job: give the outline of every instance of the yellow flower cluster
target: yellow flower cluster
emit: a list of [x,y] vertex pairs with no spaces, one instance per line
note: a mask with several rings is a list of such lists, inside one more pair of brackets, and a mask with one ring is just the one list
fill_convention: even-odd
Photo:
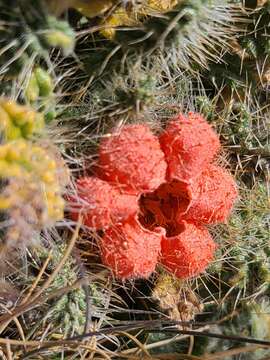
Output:
[[[63,160],[55,147],[41,139],[35,143],[33,139],[33,135],[41,132],[44,128],[44,122],[43,115],[26,106],[20,105],[13,101],[0,97],[0,213],[3,219],[2,224],[5,236],[0,239],[0,256],[10,252],[10,249],[31,244],[38,233],[44,228],[53,226],[55,222],[62,219],[64,214],[64,201],[62,197],[62,190],[69,180],[68,173]],[[40,77],[44,80],[39,88],[39,93],[47,94],[50,92],[51,84],[48,79]],[[35,73],[36,77],[44,74]]]
[[114,38],[117,26],[129,26],[127,27],[137,26],[148,16],[164,13],[172,9],[177,4],[178,0],[146,0],[140,4],[129,7],[122,6],[118,7],[113,11],[109,17],[105,18],[102,24],[105,27],[99,32],[105,37],[112,40]]
[[164,13],[172,9],[180,0],[146,0],[142,1],[130,0],[123,0],[122,3],[117,0],[67,0],[59,2],[56,2],[52,0],[47,0],[50,10],[59,15],[65,10],[69,8],[74,8],[86,17],[91,18],[102,15],[108,12],[108,17],[105,14],[101,22],[102,27],[101,34],[109,39],[113,39],[116,31],[116,27],[121,26],[137,26],[148,16]]
[[[17,140],[0,146],[0,178],[14,179],[23,179],[28,188],[32,188],[41,193],[42,203],[42,220],[41,222],[43,226],[51,224],[58,220],[62,219],[64,208],[64,202],[61,196],[61,191],[58,179],[57,168],[55,160],[42,148],[39,146],[23,140]],[[0,210],[6,210],[14,206],[18,197],[23,198],[23,195],[27,193],[28,189],[24,188],[20,188],[17,193],[12,194],[8,197],[2,194],[0,196]]]
[[34,134],[42,131],[44,127],[44,119],[43,115],[26,106],[20,105],[14,101],[1,98],[0,101],[0,133],[3,134],[4,140],[10,141],[22,138],[28,139]]

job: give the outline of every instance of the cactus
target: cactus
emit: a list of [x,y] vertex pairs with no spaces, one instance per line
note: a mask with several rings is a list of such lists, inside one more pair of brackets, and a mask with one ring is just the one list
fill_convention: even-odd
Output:
[[22,0],[14,1],[12,8],[6,2],[2,0],[0,5],[1,17],[3,24],[0,31],[2,52],[0,64],[1,73],[13,75],[17,74],[32,63],[38,58],[48,59],[49,49],[53,47],[58,47],[66,54],[70,53],[73,49],[74,43],[74,32],[66,21],[59,21],[56,17],[46,15],[46,9],[40,0],[34,4],[26,0]]
[[[269,312],[269,301],[263,297],[255,302],[248,302],[244,307],[239,315],[232,320],[230,320],[219,326],[215,326],[215,331],[220,334],[249,336],[254,338],[269,339],[269,323],[270,319]],[[226,356],[226,351],[232,347],[230,341],[222,341],[215,339],[209,339],[211,338],[200,341],[202,342],[196,346],[194,350],[194,355],[213,354],[217,351],[223,351],[224,353],[223,360],[234,360],[236,355],[230,355],[228,350],[228,356]],[[255,348],[253,352],[244,353],[240,356],[244,355],[246,360],[256,360],[267,359],[270,353],[268,349]]]
[[48,124],[57,117],[56,95],[54,89],[54,81],[52,76],[48,72],[48,71],[39,66],[34,68],[33,69],[30,78],[26,81],[26,85],[24,93],[24,98],[26,103],[30,103],[32,107],[38,109],[38,111],[43,113],[46,124]]
[[[55,324],[54,332],[61,336],[65,335],[80,334],[84,331],[86,324],[86,315],[89,305],[98,317],[98,306],[102,305],[101,301],[108,295],[105,292],[101,294],[103,288],[93,282],[82,288],[77,289],[55,301],[52,307],[48,307],[48,311],[46,316],[38,326],[41,329],[51,323]],[[64,286],[70,285],[76,281],[78,276],[78,268],[83,267],[83,264],[78,264],[77,257],[76,255],[69,258],[51,285],[48,291],[52,292]],[[53,271],[62,258],[66,248],[66,244],[53,244],[52,247],[53,251],[53,255],[48,267],[48,271]],[[44,248],[36,248],[35,255],[38,261],[41,261],[46,259],[49,253],[49,249]],[[86,304],[88,300],[90,304]]]
[[[270,274],[269,251],[269,186],[269,121],[268,116],[269,54],[269,1],[215,0],[75,0],[13,0],[9,3],[0,0],[0,86],[3,96],[0,100],[0,273],[9,283],[4,283],[1,295],[1,324],[2,338],[16,339],[16,347],[11,341],[0,353],[7,357],[21,358],[22,354],[19,342],[22,332],[18,322],[22,321],[26,358],[96,357],[111,357],[113,348],[116,355],[161,358],[164,351],[188,358],[215,353],[227,360],[239,359],[226,354],[237,344],[225,339],[215,341],[194,336],[194,340],[167,334],[163,322],[179,320],[192,321],[193,325],[175,325],[176,330],[197,329],[197,321],[207,323],[209,332],[256,337],[266,340],[269,335],[268,303]],[[126,278],[133,278],[121,283],[110,276],[107,268],[101,264],[115,265],[113,257],[120,256],[128,265],[136,263],[135,252],[129,258],[125,246],[141,243],[140,254],[150,245],[143,234],[154,236],[152,226],[165,225],[165,231],[182,233],[173,239],[162,237],[163,256],[172,247],[174,262],[162,259],[156,246],[153,266],[148,262],[147,279],[134,279],[129,269]],[[185,126],[168,126],[167,121],[180,113],[189,120],[189,111],[202,114],[220,136],[221,152],[210,170],[197,177],[203,159],[212,148],[211,134],[200,132],[199,123],[188,130],[184,146],[177,136],[184,133]],[[134,145],[143,143],[142,132],[136,141],[127,142],[118,158],[119,144],[112,148],[113,131],[137,126],[150,129],[166,157],[165,167],[144,148],[134,153]],[[213,260],[213,241],[204,243],[212,262],[203,274],[188,274],[189,279],[176,279],[174,275],[184,276],[179,267],[186,260],[199,267],[203,265],[199,260],[205,253],[197,246],[188,246],[195,233],[191,220],[198,232],[198,222],[206,223],[204,230],[218,246]],[[215,187],[212,180],[217,168],[228,167],[237,181],[240,199],[228,219],[231,203],[222,187]],[[139,198],[118,187],[123,171],[125,179],[133,178],[139,168],[138,181],[150,174],[150,180],[156,180],[158,165],[162,168],[162,175],[155,187],[143,185]],[[67,208],[64,222],[64,191],[68,184],[66,199],[74,201],[81,195],[75,184],[80,184],[83,191],[82,204],[90,203],[86,219],[78,215],[78,208]],[[104,327],[107,333],[86,344],[77,337],[76,348],[63,341],[67,337]],[[187,182],[179,185],[179,191],[185,187],[190,202],[174,194],[175,176]],[[269,356],[267,348],[249,353],[244,352],[238,358],[257,359]],[[148,321],[159,323],[153,334],[147,324],[136,330],[137,320]],[[128,241],[118,243],[120,230],[126,229],[132,221],[134,231],[125,232]],[[10,323],[6,322],[9,310],[15,313],[22,306],[25,312]],[[109,334],[124,321],[126,332]],[[185,227],[172,227],[172,219],[179,221],[185,219]],[[194,180],[182,177],[187,162],[189,175],[194,172]],[[129,160],[123,170],[121,166],[130,151],[135,166]],[[233,199],[237,196],[233,182],[228,178]],[[66,153],[71,172],[67,167],[59,151]],[[40,342],[53,339],[53,349],[47,341],[44,348]],[[220,220],[228,222],[222,225],[208,226]],[[108,245],[116,245],[116,252],[109,251]],[[94,206],[103,199],[105,203],[99,208]],[[174,164],[180,152],[182,162]],[[219,189],[218,196],[213,195],[212,188]],[[81,230],[70,234],[82,222]],[[99,155],[98,144],[105,145]],[[108,157],[112,172],[108,174]],[[221,209],[225,197],[229,202]],[[88,279],[80,287],[81,278]],[[126,271],[125,264],[117,270]],[[134,205],[127,211],[127,203]],[[32,298],[39,303],[31,305]],[[147,262],[148,256],[140,258]]]
[[[246,189],[242,194],[242,210],[239,216],[233,217],[229,224],[229,231],[235,234],[235,243],[232,247],[231,252],[231,262],[234,269],[232,277],[228,280],[233,287],[245,288],[245,291],[249,296],[256,295],[257,291],[264,288],[266,292],[270,285],[269,280],[270,268],[268,258],[269,254],[268,235],[270,226],[268,213],[269,211],[269,204],[267,188],[264,184],[259,182],[250,190]],[[257,275],[256,281],[252,278],[255,271]],[[243,286],[243,281],[246,285]]]

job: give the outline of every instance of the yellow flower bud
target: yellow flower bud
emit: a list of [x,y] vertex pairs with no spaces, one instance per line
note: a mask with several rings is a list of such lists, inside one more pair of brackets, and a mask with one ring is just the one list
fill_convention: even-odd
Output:
[[5,130],[8,126],[10,122],[10,118],[8,114],[0,104],[0,131],[5,131]]
[[41,132],[44,127],[44,118],[42,114],[36,112],[29,107],[18,104],[14,101],[1,98],[0,101],[0,131],[2,131],[6,140],[15,140],[21,138],[29,138],[35,133]]
[[11,203],[10,199],[4,198],[5,197],[0,197],[0,210],[5,210],[9,208],[11,204]]
[[48,171],[46,172],[42,175],[42,179],[44,182],[49,184],[54,182],[55,180],[54,174]]
[[91,18],[95,17],[102,14],[106,11],[111,8],[113,4],[113,0],[93,0],[89,1],[81,0],[74,0],[72,4],[69,6],[74,8],[85,16]]
[[45,37],[50,46],[55,47],[61,47],[63,50],[65,54],[69,54],[72,49],[73,49],[74,45],[74,40],[71,36],[67,35],[63,32],[59,30],[50,30],[46,33]]
[[20,128],[16,126],[11,123],[6,130],[5,135],[7,140],[14,140],[18,139],[22,137],[21,129]]
[[25,92],[26,99],[30,102],[33,102],[37,100],[39,96],[40,91],[39,86],[35,73],[33,72],[26,87]]
[[35,71],[35,76],[39,89],[40,96],[49,96],[53,91],[53,84],[52,79],[49,74],[45,70],[40,67],[38,67]]

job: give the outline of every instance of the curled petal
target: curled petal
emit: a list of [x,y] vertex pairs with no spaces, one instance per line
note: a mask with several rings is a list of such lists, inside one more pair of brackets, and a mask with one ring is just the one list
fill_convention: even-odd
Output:
[[165,180],[167,165],[158,140],[146,125],[128,125],[124,126],[110,137],[103,140],[100,145],[99,152],[98,173],[99,177],[110,182],[122,187],[126,191],[133,193],[139,193],[145,191],[151,191],[158,187]]
[[106,230],[100,244],[102,259],[103,263],[109,267],[117,278],[124,279],[147,278],[155,269],[160,251],[161,243],[161,237],[165,234],[165,230],[160,228],[155,229],[155,231],[151,231],[144,229],[135,217],[131,217],[122,224],[118,224]]
[[178,223],[176,220],[179,215],[186,213],[191,203],[192,195],[189,190],[187,182],[186,183],[175,180],[171,182],[164,183],[153,193],[142,195],[139,202],[140,206],[140,219],[144,226],[151,229],[154,226],[163,226],[170,234],[175,231],[174,227],[178,228]]
[[74,220],[77,220],[80,212],[82,214],[83,222],[86,226],[95,229],[103,229],[110,226],[115,223],[122,221],[138,212],[138,206],[137,197],[133,195],[121,194],[119,190],[108,183],[95,177],[84,177],[77,180],[77,189],[78,197],[72,199],[73,210],[71,215]]
[[175,221],[176,216],[180,213],[185,213],[188,209],[191,203],[192,199],[192,194],[189,190],[189,186],[185,183],[177,180],[172,180],[174,181],[163,184],[157,189],[156,193],[160,201],[161,207],[163,212],[167,219],[171,221]]
[[161,245],[162,249],[162,255],[161,262],[167,269],[178,277],[184,279],[198,275],[203,272],[213,258],[216,246],[211,236],[205,227],[186,222],[182,222],[182,232],[176,236],[168,238],[167,237],[163,237]]
[[189,191],[192,195],[193,200],[187,212],[184,213],[178,212],[177,222],[184,220],[201,222],[207,224],[221,223],[226,222],[229,216],[238,195],[236,184],[234,179],[227,171],[220,167],[215,165],[210,165],[193,183],[189,185]]
[[201,115],[190,112],[187,117],[181,114],[170,122],[164,132],[160,137],[160,143],[168,165],[167,176],[168,180],[176,179],[187,182],[191,182],[193,178],[197,177],[212,160],[219,150],[220,148],[220,143],[216,133]]

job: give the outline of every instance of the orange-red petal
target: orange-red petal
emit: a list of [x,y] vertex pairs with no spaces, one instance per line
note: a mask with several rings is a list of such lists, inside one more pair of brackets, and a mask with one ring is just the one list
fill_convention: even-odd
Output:
[[179,212],[177,218],[178,222],[183,220],[194,221],[208,224],[221,223],[226,222],[229,216],[238,195],[237,187],[234,179],[231,174],[221,167],[214,165],[209,165],[207,169],[203,171],[201,175],[189,185],[189,191],[192,195],[192,201],[186,213]]
[[137,197],[133,195],[121,194],[119,190],[108,183],[95,177],[85,177],[77,179],[77,198],[73,197],[71,217],[76,221],[81,213],[83,220],[83,224],[93,229],[103,229],[110,226],[115,223],[123,221],[128,217],[138,212],[138,204]]
[[220,146],[219,138],[215,132],[203,117],[199,114],[190,112],[186,117],[182,114],[170,121],[164,132],[160,135],[160,143],[168,165],[167,174],[167,180],[177,179],[182,181],[189,182],[200,174],[204,169],[213,159],[219,150]]
[[161,244],[161,237],[165,234],[165,230],[160,228],[155,229],[155,231],[151,231],[144,229],[135,217],[131,217],[122,224],[118,224],[106,230],[100,244],[102,258],[103,264],[109,267],[117,278],[124,279],[147,278],[155,269],[160,252]]
[[112,183],[122,187],[126,191],[133,193],[137,193],[154,190],[163,182],[165,181],[167,165],[157,137],[151,131],[147,125],[139,124],[134,125],[126,125],[114,133],[108,138],[102,140],[99,149],[99,160],[97,165],[99,177]]
[[189,278],[198,275],[204,271],[213,258],[216,246],[211,236],[206,228],[202,226],[193,223],[183,222],[182,225],[182,232],[176,236],[167,238],[168,237],[163,237],[161,245],[162,251],[161,263],[165,266],[165,268],[181,279]]

